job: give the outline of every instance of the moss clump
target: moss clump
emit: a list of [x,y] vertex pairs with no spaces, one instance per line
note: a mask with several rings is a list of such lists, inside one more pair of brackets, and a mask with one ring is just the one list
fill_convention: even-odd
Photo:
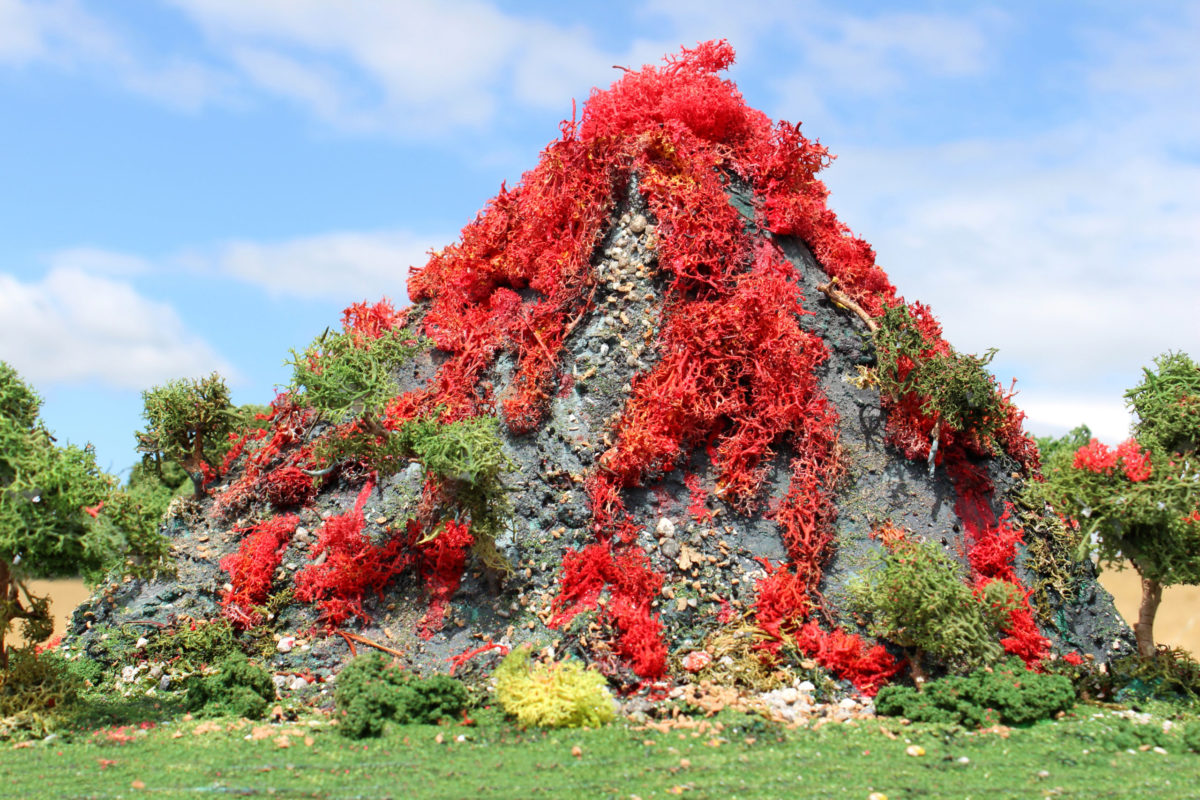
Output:
[[998,642],[998,628],[1016,605],[1019,594],[1015,586],[1004,581],[992,581],[978,595],[964,583],[959,566],[934,544],[901,538],[891,543],[889,548],[876,556],[877,561],[849,586],[851,606],[868,618],[870,633],[898,644],[908,651],[915,676],[922,677],[925,657],[953,672],[964,673],[1000,658],[1002,650]]
[[[1000,450],[996,437],[1007,421],[1001,393],[987,368],[997,350],[991,348],[982,356],[959,353],[937,342],[904,303],[884,307],[874,339],[877,356],[874,378],[882,395],[900,401],[907,397],[918,400],[921,413],[933,420],[937,426],[945,426],[955,431],[970,432],[980,444],[995,452]],[[939,438],[935,426],[934,439]]]
[[1187,724],[1183,730],[1182,739],[1185,748],[1192,752],[1200,754],[1200,720],[1196,720]]
[[527,646],[515,650],[506,657],[495,672],[496,698],[507,713],[514,715],[522,725],[552,728],[559,727],[598,727],[613,719],[612,697],[607,690],[605,678],[597,671],[586,668],[579,662],[530,663],[531,649]]
[[456,679],[443,675],[435,675],[425,678],[415,677],[378,653],[369,653],[352,659],[338,675],[335,697],[340,734],[352,738],[379,736],[388,720],[403,724],[435,724],[441,720],[458,716],[466,706],[468,698],[465,687]]
[[274,684],[271,676],[263,667],[251,662],[240,652],[228,656],[218,664],[214,673],[192,683],[185,698],[185,707],[190,711],[214,716],[231,715],[253,719],[261,719],[276,696]]
[[163,630],[151,638],[145,649],[147,658],[171,663],[174,669],[184,672],[197,672],[205,667],[225,660],[241,651],[232,623],[223,617],[209,621],[184,619],[178,621],[173,628]]
[[39,654],[31,647],[10,650],[8,670],[0,673],[0,736],[10,736],[19,731],[27,736],[40,737],[51,731],[60,715],[77,701],[81,681],[68,667],[68,663],[59,655],[50,652]]
[[876,712],[882,715],[903,717],[915,722],[959,724],[968,727],[980,727],[998,723],[1013,725],[1026,725],[1053,716],[1074,706],[1076,696],[1070,680],[1064,676],[1028,672],[1019,661],[1011,660],[997,669],[981,669],[965,676],[951,676],[931,681],[920,692],[910,687],[894,685],[882,688],[875,699]]
[[293,368],[292,389],[303,390],[302,398],[306,404],[337,421],[351,414],[367,420],[375,419],[382,406],[401,392],[395,378],[396,370],[430,344],[409,327],[393,326],[373,331],[375,335],[359,331],[347,321],[342,332],[335,333],[327,330],[301,354],[293,351],[291,364]]

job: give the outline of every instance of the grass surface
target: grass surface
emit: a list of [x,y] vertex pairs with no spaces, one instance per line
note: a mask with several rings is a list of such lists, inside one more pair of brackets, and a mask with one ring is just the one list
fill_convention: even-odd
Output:
[[[292,723],[266,724],[235,720],[177,722],[143,730],[131,725],[0,750],[0,798],[271,797],[360,798],[714,798],[863,798],[880,791],[888,798],[1200,798],[1200,756],[1186,751],[1177,732],[1164,739],[1163,751],[1121,747],[1112,737],[1111,712],[1081,706],[1074,717],[999,733],[976,733],[936,726],[902,726],[894,721],[866,721],[853,726],[828,725],[818,730],[788,730],[741,717],[715,732],[635,730],[622,723],[591,731],[523,731],[493,718],[476,726],[407,726],[390,728],[384,738],[351,742],[325,724]],[[922,756],[906,753],[911,744],[924,749]]]

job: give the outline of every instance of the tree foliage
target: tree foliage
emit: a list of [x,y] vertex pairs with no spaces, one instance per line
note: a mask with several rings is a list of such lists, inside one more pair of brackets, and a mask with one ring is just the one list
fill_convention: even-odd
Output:
[[922,663],[926,657],[954,672],[964,672],[984,666],[1002,655],[998,632],[1018,603],[1017,589],[1012,583],[994,579],[976,592],[964,582],[961,568],[935,544],[903,538],[888,542],[888,547],[851,587],[851,605],[867,618],[870,632],[908,650],[915,677],[923,677]]
[[81,575],[94,579],[113,567],[141,574],[164,566],[169,547],[157,529],[158,518],[140,502],[137,496],[118,488],[116,479],[99,469],[91,447],[59,446],[38,416],[42,400],[10,366],[0,361],[0,592],[0,662],[4,657],[4,640],[14,619],[23,619],[25,640],[33,643],[47,638],[51,631],[48,599],[31,595],[26,580]]
[[175,462],[184,469],[192,480],[196,498],[203,497],[203,485],[213,463],[219,463],[220,451],[234,424],[228,389],[222,377],[215,373],[203,379],[178,379],[143,392],[144,414],[148,429],[137,433],[138,451],[144,453],[144,462],[158,464],[164,459]]
[[1200,465],[1197,461],[1200,438],[1200,367],[1184,353],[1166,353],[1155,359],[1154,369],[1145,368],[1143,381],[1126,393],[1127,405],[1136,415],[1131,437],[1114,449],[1093,438],[1076,449],[1068,467],[1060,457],[1046,473],[1045,498],[1061,512],[1077,521],[1084,530],[1084,545],[1093,545],[1104,563],[1131,563],[1143,580],[1143,601],[1135,631],[1142,656],[1153,656],[1152,626],[1163,585],[1200,583]]

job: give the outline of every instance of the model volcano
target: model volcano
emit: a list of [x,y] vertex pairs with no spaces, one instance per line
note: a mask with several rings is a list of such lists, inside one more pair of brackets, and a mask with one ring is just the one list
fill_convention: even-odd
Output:
[[1022,415],[977,358],[953,351],[929,310],[898,295],[867,244],[834,217],[817,174],[832,158],[820,144],[748,107],[734,85],[720,77],[734,53],[724,42],[703,44],[596,91],[516,187],[502,189],[456,240],[411,274],[409,309],[366,303],[347,309],[341,333],[327,333],[296,359],[296,382],[213,470],[207,500],[178,503],[166,526],[176,543],[177,576],[125,585],[76,614],[77,632],[120,624],[225,618],[245,635],[299,636],[306,648],[279,647],[278,667],[333,669],[363,642],[385,646],[417,669],[480,669],[501,648],[529,640],[584,659],[625,685],[692,673],[731,681],[796,663],[870,691],[912,668],[938,668],[913,631],[867,601],[871,577],[894,565],[928,563],[952,570],[963,597],[994,622],[986,646],[1036,664],[1060,654],[1105,658],[1129,639],[1089,564],[1071,560],[1078,534],[1055,515],[1022,500],[1021,486],[1038,478],[1037,448],[1021,429]]

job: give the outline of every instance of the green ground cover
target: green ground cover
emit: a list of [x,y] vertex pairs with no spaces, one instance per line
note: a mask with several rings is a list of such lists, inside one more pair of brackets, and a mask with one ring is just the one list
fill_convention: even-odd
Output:
[[274,723],[226,719],[166,722],[145,730],[135,725],[106,728],[0,750],[0,798],[266,797],[363,798],[714,798],[868,798],[875,791],[889,798],[1200,798],[1200,754],[1187,750],[1182,719],[1163,732],[1164,708],[1146,723],[1117,718],[1109,708],[1080,706],[1062,719],[1027,727],[976,733],[949,726],[911,725],[880,719],[794,731],[747,716],[722,716],[722,731],[636,729],[623,722],[595,730],[522,730],[489,711],[478,712],[477,726],[390,725],[383,738],[353,741],[339,735],[325,718]]

